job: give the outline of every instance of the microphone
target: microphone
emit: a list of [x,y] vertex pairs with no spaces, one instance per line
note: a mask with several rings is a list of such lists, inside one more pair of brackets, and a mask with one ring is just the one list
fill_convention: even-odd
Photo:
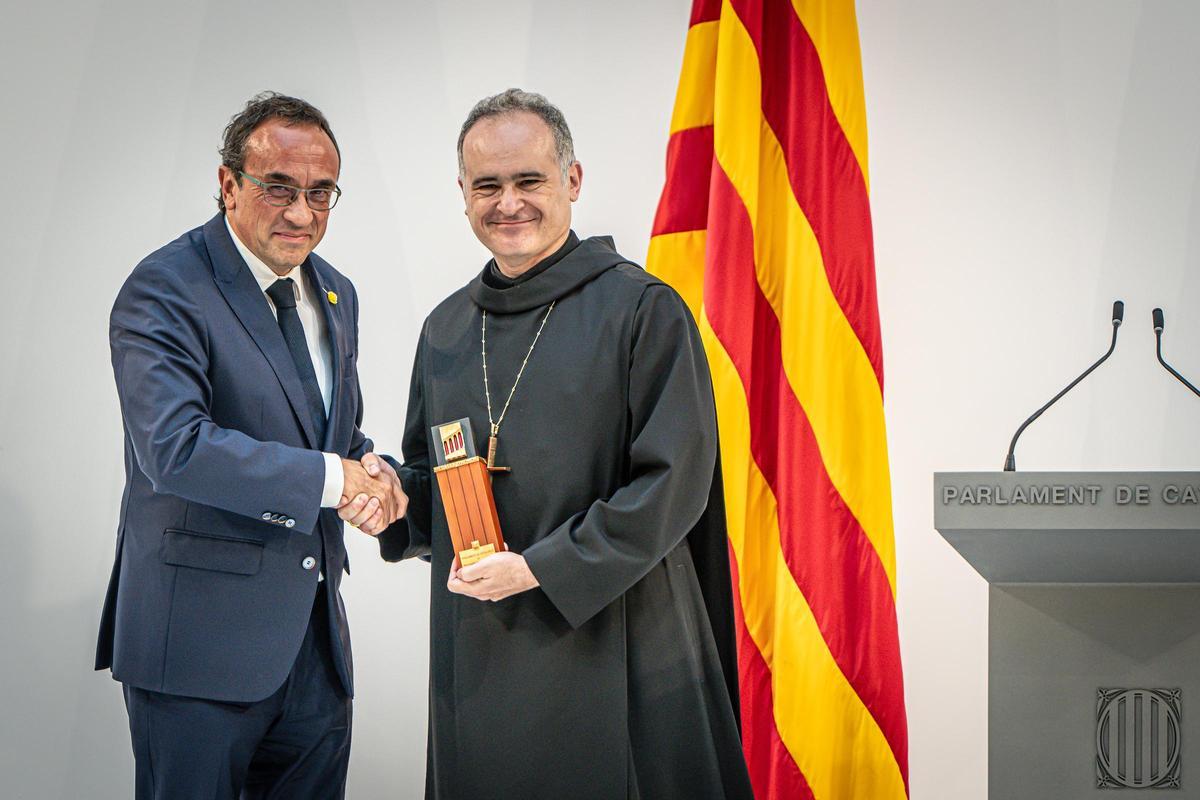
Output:
[[1200,391],[1164,360],[1162,354],[1162,334],[1165,326],[1163,312],[1161,308],[1154,308],[1152,314],[1153,325],[1156,338],[1156,352],[1158,361],[1164,368],[1181,382],[1194,393],[1200,396]]
[[1111,356],[1115,348],[1119,328],[1123,321],[1124,307],[1123,301],[1118,300],[1113,303],[1112,316],[1112,337],[1110,346],[1105,354],[1067,386],[1033,414],[1018,428],[1011,441],[1004,466],[1004,471],[1015,471],[1015,449],[1017,441],[1024,430],[1050,407],[1085,378]]

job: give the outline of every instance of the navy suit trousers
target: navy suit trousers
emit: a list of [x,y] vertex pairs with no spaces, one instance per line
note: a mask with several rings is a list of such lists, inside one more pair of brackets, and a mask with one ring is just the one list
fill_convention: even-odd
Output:
[[254,703],[230,703],[151,692],[125,684],[124,688],[136,765],[136,799],[141,800],[240,800],[279,798],[344,798],[350,746],[352,705],[343,688],[333,661],[324,581],[319,586],[304,641],[285,683],[273,695]]

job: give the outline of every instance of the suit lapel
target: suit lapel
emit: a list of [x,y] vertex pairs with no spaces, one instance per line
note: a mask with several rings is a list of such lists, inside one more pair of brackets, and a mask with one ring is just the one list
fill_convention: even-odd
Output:
[[314,301],[320,308],[323,315],[332,361],[331,370],[333,383],[330,395],[330,407],[327,415],[326,440],[321,447],[327,450],[332,447],[333,438],[336,434],[336,423],[342,402],[343,386],[343,365],[346,355],[342,350],[343,337],[336,309],[328,296],[331,282],[314,259],[310,256],[301,267],[314,290]]
[[204,226],[205,243],[209,253],[217,286],[249,334],[270,364],[303,431],[310,448],[318,449],[322,443],[317,442],[314,428],[301,383],[291,356],[276,320],[261,289],[230,238],[223,215],[219,214]]

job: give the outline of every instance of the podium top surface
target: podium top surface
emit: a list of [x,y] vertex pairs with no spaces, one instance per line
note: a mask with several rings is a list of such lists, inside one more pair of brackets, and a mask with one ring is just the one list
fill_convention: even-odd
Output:
[[941,535],[991,583],[1200,583],[1200,472],[1084,472],[941,472],[934,475],[934,525]]

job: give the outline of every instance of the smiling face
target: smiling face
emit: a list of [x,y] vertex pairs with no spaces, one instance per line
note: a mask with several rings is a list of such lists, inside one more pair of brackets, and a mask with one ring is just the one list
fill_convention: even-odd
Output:
[[515,112],[483,118],[469,130],[463,141],[463,175],[459,181],[466,205],[466,212],[475,235],[493,255],[500,270],[509,277],[516,277],[556,251],[570,234],[571,205],[579,196],[583,171],[577,161],[573,163],[564,177],[556,156],[553,135],[548,125],[534,113]]
[[[243,177],[239,183],[229,167],[220,166],[219,181],[229,224],[245,246],[278,274],[284,274],[303,261],[322,239],[326,229],[329,211],[313,211],[301,195],[288,206],[281,207],[269,205],[261,187]],[[268,183],[282,183],[302,188],[335,187],[340,165],[334,144],[319,127],[307,125],[287,126],[283,120],[272,119],[263,123],[251,133],[247,141],[243,173]]]

